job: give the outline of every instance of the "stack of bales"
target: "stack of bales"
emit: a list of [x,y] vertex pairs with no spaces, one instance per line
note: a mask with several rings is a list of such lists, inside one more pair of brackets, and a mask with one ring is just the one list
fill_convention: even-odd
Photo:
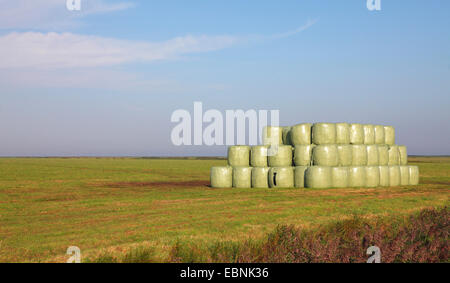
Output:
[[387,126],[365,124],[331,123],[306,123],[287,127],[265,127],[263,135],[264,145],[252,146],[231,146],[228,150],[228,166],[222,167],[212,167],[211,172],[211,186],[223,188],[278,188],[320,188],[369,187],[383,187],[392,186],[415,185],[419,184],[419,171],[417,166],[407,166],[407,147],[395,145],[395,131],[393,127]]

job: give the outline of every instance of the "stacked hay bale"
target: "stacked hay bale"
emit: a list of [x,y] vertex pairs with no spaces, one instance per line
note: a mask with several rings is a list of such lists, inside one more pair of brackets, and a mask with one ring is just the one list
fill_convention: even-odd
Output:
[[417,185],[419,181],[419,171],[417,166],[407,166],[407,150],[405,146],[395,145],[395,131],[393,127],[380,125],[339,123],[303,123],[288,127],[266,127],[263,132],[263,139],[264,145],[250,146],[231,146],[228,150],[228,166],[222,167],[212,167],[211,172],[211,186],[219,188],[288,188],[292,187],[301,188],[384,187],[390,186]]

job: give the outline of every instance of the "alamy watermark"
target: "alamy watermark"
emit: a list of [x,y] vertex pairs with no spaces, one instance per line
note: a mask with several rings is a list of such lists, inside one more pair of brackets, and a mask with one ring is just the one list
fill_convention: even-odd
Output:
[[367,263],[381,263],[381,251],[379,247],[375,246],[372,246],[368,248],[366,254],[370,256],[367,261]]
[[72,11],[80,11],[81,9],[81,0],[66,0],[66,6],[67,10]]
[[367,0],[366,5],[368,10],[371,11],[380,11],[381,9],[381,0]]
[[71,246],[67,249],[66,254],[72,256],[65,262],[70,263],[81,263],[81,251],[79,247],[75,246]]

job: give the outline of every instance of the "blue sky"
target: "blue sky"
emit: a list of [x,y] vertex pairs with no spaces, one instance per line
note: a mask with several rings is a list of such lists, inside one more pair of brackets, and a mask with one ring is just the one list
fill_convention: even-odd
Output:
[[280,124],[289,125],[303,122],[342,121],[393,125],[397,129],[397,143],[407,145],[410,154],[450,154],[450,1],[403,1],[381,0],[381,11],[368,11],[365,0],[335,1],[130,1],[82,0],[82,11],[67,11],[65,0],[0,0],[0,156],[59,156],[88,155],[98,156],[149,155],[173,156],[178,155],[225,155],[226,146],[172,146],[170,133],[175,124],[170,122],[171,113],[177,109],[193,110],[193,101],[202,101],[204,109],[280,109]]

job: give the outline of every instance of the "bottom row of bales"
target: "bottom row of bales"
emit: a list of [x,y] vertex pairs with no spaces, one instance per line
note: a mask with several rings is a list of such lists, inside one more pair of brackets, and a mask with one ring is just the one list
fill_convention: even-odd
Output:
[[411,185],[419,185],[419,168],[416,166],[360,166],[340,167],[318,166],[276,167],[226,167],[211,167],[211,187],[218,188],[294,188],[335,188],[358,187],[381,187]]

